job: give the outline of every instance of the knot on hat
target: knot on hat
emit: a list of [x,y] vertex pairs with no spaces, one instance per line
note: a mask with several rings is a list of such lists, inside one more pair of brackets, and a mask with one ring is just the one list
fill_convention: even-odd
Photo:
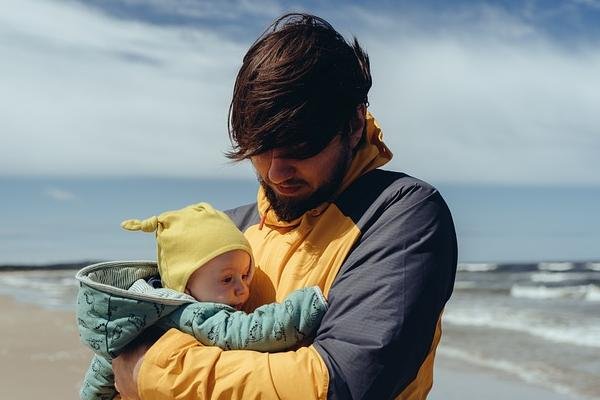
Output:
[[121,227],[127,230],[134,231],[152,232],[156,231],[159,223],[157,215],[144,220],[132,219],[121,222]]

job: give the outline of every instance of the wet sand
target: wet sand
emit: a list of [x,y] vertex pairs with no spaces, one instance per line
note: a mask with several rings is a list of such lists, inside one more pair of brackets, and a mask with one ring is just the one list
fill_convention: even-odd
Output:
[[427,400],[504,400],[508,399],[523,400],[582,400],[581,397],[555,392],[549,389],[527,383],[514,376],[470,365],[466,363],[437,355],[434,377],[434,385]]

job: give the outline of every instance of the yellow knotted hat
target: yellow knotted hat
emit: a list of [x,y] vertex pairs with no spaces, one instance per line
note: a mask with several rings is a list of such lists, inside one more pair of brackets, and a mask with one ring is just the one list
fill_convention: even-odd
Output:
[[215,257],[232,250],[244,250],[251,256],[251,267],[248,275],[251,280],[254,269],[254,265],[251,247],[243,234],[226,214],[213,208],[209,203],[199,203],[177,210],[164,212],[158,216],[154,216],[144,220],[125,220],[120,224],[124,229],[132,231],[156,232],[158,266],[163,286],[179,291],[184,293],[189,276],[197,269]]

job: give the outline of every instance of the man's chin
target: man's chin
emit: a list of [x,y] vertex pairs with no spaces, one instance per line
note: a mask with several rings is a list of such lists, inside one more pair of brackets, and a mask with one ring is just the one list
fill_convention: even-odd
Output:
[[312,207],[311,196],[309,195],[286,196],[280,194],[275,190],[267,186],[263,186],[265,190],[266,196],[272,208],[275,212],[279,219],[289,222],[301,216]]
[[300,201],[304,200],[310,197],[310,191],[307,185],[297,185],[293,186],[288,186],[280,187],[282,186],[270,187],[270,188],[276,195],[279,198],[283,200],[296,201],[294,200]]
[[310,194],[306,195],[307,194],[287,195],[282,194],[279,192],[273,190],[273,194],[279,203],[287,204],[295,206],[298,206],[302,204],[307,202],[310,198]]
[[280,189],[276,187],[272,187],[271,185],[263,184],[263,187],[268,198],[270,202],[274,202],[295,207],[301,206],[302,204],[307,202],[310,200],[313,193],[305,186],[298,187],[297,189],[292,190],[288,190]]

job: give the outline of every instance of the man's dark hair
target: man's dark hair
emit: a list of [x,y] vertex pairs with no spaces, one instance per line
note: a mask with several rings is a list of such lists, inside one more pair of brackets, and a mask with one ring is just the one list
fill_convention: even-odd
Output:
[[372,84],[369,59],[355,37],[350,44],[327,21],[309,14],[290,13],[278,18],[255,42],[246,54],[236,80],[233,96],[229,111],[229,135],[234,148],[226,154],[230,159],[241,160],[280,147],[287,147],[292,158],[307,158],[319,152],[338,134],[347,135],[350,131],[350,123],[359,104],[368,104],[368,92]]

